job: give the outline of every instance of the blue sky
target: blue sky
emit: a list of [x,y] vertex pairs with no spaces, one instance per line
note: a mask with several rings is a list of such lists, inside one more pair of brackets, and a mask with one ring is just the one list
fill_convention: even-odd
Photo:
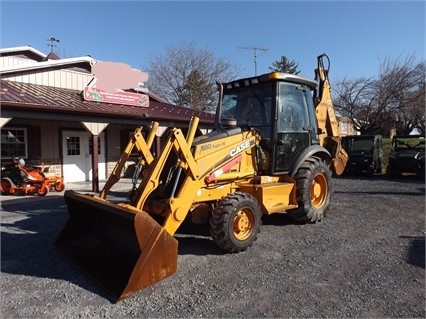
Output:
[[326,52],[331,60],[330,76],[332,81],[347,78],[376,76],[381,62],[387,59],[405,58],[415,53],[416,61],[425,61],[425,5],[424,1],[211,1],[15,1],[1,0],[1,35],[0,42],[2,48],[29,45],[46,54],[50,52],[47,39],[54,37],[60,41],[53,50],[63,57],[90,55],[98,60],[124,62],[143,71],[150,54],[164,55],[168,46],[175,45],[185,42],[193,42],[198,47],[211,49],[217,57],[224,57],[241,67],[241,77],[254,75],[253,50],[240,49],[243,47],[255,47],[268,49],[257,53],[257,74],[266,73],[273,62],[284,56],[297,62],[302,75],[313,78],[317,55]]

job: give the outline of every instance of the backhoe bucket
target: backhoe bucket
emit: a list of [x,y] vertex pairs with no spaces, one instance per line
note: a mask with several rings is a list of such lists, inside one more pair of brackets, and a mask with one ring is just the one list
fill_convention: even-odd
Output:
[[68,190],[63,195],[68,206],[69,218],[67,223],[54,244],[53,250],[59,255],[87,275],[110,295],[115,302],[128,297],[133,293],[145,287],[161,280],[175,273],[177,268],[178,244],[177,240],[163,229],[154,219],[144,212],[133,211],[91,195]]

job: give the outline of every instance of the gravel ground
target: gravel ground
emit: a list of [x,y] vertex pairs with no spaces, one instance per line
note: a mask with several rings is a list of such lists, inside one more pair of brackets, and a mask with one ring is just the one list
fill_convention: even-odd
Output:
[[176,318],[180,317],[285,318],[425,318],[425,182],[411,179],[387,180],[376,176],[372,178],[334,178],[334,193],[327,217],[317,224],[299,224],[291,222],[285,215],[264,216],[261,232],[253,247],[240,254],[223,254],[210,239],[207,227],[183,227],[176,236],[179,242],[178,269],[177,273],[135,294],[130,298],[115,304],[110,302],[101,290],[56,256],[50,248],[68,218],[67,209],[61,194],[51,194],[45,197],[16,197],[2,201],[1,222],[1,318]]

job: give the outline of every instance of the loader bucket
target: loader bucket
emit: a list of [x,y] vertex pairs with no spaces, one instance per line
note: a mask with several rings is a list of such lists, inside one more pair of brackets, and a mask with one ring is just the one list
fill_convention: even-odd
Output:
[[68,190],[63,194],[68,207],[69,219],[53,245],[53,250],[64,259],[69,262],[86,275],[107,292],[110,297],[116,302],[128,297],[133,293],[145,287],[161,280],[175,273],[177,268],[177,255],[178,244],[177,240],[163,229],[154,219],[144,212],[133,211],[91,195]]

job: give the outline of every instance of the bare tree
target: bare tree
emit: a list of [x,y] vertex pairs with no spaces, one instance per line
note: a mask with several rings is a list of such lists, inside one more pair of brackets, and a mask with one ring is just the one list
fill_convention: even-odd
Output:
[[335,86],[336,95],[335,100],[336,108],[339,113],[352,119],[355,129],[361,132],[361,134],[376,134],[389,135],[391,128],[396,128],[399,134],[408,134],[415,128],[424,126],[424,94],[425,80],[424,63],[415,64],[415,57],[412,55],[403,60],[399,59],[394,60],[386,59],[380,66],[378,79],[368,78],[345,79]]
[[335,98],[336,110],[341,114],[351,119],[356,130],[362,133],[368,131],[371,124],[371,119],[374,115],[370,96],[371,88],[373,85],[372,79],[360,78],[350,80],[344,79],[342,82],[338,83],[335,89]]
[[288,60],[287,57],[283,56],[278,60],[274,62],[273,61],[272,67],[269,67],[269,69],[275,72],[280,72],[293,74],[298,75],[300,72],[300,70],[297,70],[298,66],[298,63],[294,61]]
[[168,47],[164,56],[160,55],[151,55],[149,59],[149,65],[146,69],[149,75],[147,86],[151,91],[161,96],[171,103],[208,112],[215,110],[218,96],[216,88],[216,81],[224,82],[232,80],[236,78],[239,72],[239,68],[224,58],[215,57],[214,52],[207,48],[201,49],[197,49],[194,43],[190,42]]
[[406,79],[405,90],[398,91],[398,102],[397,100],[398,109],[395,113],[395,118],[397,119],[396,128],[403,134],[409,134],[413,129],[417,129],[419,132],[424,134],[425,130],[425,67],[424,63],[419,63],[407,74]]
[[[426,132],[425,128],[426,124],[425,111],[426,102],[425,99],[426,93],[425,89],[426,85],[425,84],[425,80],[423,80],[423,84],[419,87],[417,94],[414,94],[413,98],[416,102],[414,109],[412,114],[416,117],[416,121],[415,128],[419,133],[424,135]],[[423,71],[423,79],[424,77],[425,72]],[[423,69],[424,69],[424,63],[423,65]]]

